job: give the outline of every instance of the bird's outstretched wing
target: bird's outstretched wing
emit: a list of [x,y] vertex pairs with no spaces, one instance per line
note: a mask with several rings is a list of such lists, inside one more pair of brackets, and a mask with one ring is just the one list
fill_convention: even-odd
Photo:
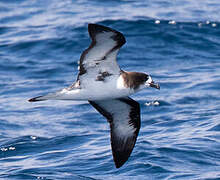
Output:
[[128,97],[127,97],[122,98],[109,100],[93,101],[89,101],[90,104],[100,113],[106,118],[110,124],[111,132],[111,140],[112,152],[115,164],[117,168],[121,167],[128,159],[134,147],[138,134],[140,127],[140,107],[139,103]]
[[94,24],[89,24],[88,26],[88,30],[90,37],[92,41],[90,45],[82,54],[80,58],[79,65],[79,71],[78,75],[77,80],[79,80],[81,85],[84,84],[85,86],[89,83],[87,82],[92,80],[92,79],[96,81],[100,81],[104,80],[105,77],[113,75],[117,75],[120,74],[120,69],[116,61],[116,57],[118,52],[120,48],[126,41],[122,33],[105,26]]

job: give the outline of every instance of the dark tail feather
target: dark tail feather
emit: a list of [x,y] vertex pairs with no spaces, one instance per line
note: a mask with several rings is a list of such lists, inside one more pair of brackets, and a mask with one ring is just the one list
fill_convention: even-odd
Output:
[[46,99],[41,98],[44,96],[37,96],[39,97],[32,98],[27,101],[32,102],[41,101],[48,100]]

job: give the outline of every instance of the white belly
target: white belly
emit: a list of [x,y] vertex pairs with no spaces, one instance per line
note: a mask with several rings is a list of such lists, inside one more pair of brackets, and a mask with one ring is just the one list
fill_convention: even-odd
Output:
[[56,99],[71,100],[98,100],[111,99],[123,97],[128,96],[134,93],[134,91],[132,89],[124,87],[124,85],[122,77],[118,77],[120,78],[112,78],[108,81],[89,81],[86,83],[86,87],[82,87],[78,89],[73,89],[71,90],[67,89],[63,89],[63,90],[59,92],[59,94]]

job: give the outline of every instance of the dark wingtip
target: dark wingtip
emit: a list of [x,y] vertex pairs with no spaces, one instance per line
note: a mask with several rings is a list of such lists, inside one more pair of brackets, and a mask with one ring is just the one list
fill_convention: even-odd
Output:
[[115,167],[118,169],[123,166],[126,161],[122,163],[123,162],[116,163],[115,161]]
[[131,153],[132,152],[116,152],[118,153],[114,153],[113,158],[114,156],[114,161],[116,168],[119,168],[123,166],[128,159]]
[[112,38],[116,41],[117,41],[119,47],[120,47],[127,42],[126,41],[126,40],[123,34],[120,32],[116,30],[109,27],[98,24],[94,24],[90,23],[89,25],[88,23],[88,30],[91,38],[94,40],[96,34],[104,31],[109,32],[114,32],[115,34],[116,35]]
[[32,98],[28,100],[30,102],[43,101],[43,99],[38,99],[43,96],[37,96],[39,97]]

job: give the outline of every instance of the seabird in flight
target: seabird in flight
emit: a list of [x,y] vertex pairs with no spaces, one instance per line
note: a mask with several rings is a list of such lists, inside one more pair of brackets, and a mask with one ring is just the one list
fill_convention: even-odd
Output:
[[116,168],[121,167],[128,159],[134,147],[140,128],[140,104],[128,96],[139,91],[147,87],[152,87],[160,89],[159,84],[154,83],[150,75],[139,72],[128,72],[121,69],[120,68],[116,61],[116,57],[120,48],[124,45],[126,41],[122,33],[108,27],[96,24],[88,24],[88,30],[89,34],[92,41],[89,47],[85,50],[83,52],[80,58],[79,65],[79,71],[77,79],[71,86],[54,93],[50,93],[46,95],[33,98],[29,100],[31,102],[49,100],[86,100],[101,114],[106,118],[110,125],[111,133],[111,142],[112,152]]

